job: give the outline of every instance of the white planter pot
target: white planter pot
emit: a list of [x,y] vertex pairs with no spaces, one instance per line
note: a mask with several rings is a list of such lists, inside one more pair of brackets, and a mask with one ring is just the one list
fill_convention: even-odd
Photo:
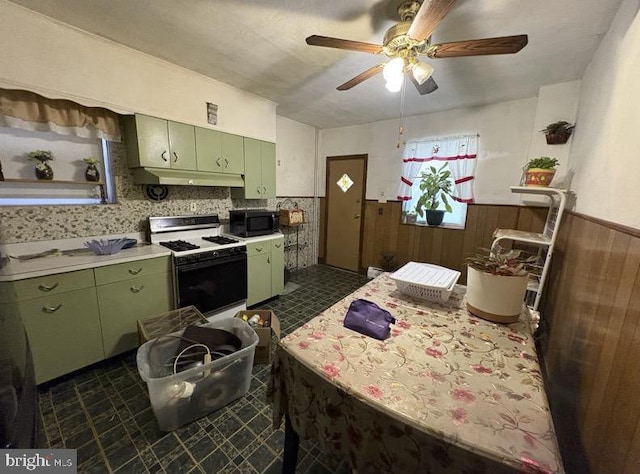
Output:
[[494,275],[480,271],[468,266],[467,277],[467,290],[466,297],[468,310],[473,314],[481,318],[500,323],[513,323],[519,319],[526,291],[529,276],[510,276]]

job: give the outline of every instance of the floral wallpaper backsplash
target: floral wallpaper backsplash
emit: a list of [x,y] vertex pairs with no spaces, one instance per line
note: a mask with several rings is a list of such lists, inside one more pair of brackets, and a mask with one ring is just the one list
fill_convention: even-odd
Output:
[[[190,210],[191,203],[195,202],[197,209],[196,214],[218,213],[223,222],[227,222],[229,209],[256,208],[274,209],[285,199],[251,200],[231,199],[229,187],[169,186],[169,194],[166,200],[159,202],[152,201],[145,196],[143,186],[134,184],[132,175],[127,167],[126,151],[123,143],[109,142],[109,150],[112,161],[117,204],[100,205],[20,206],[0,206],[0,244],[19,243],[43,240],[51,240],[102,235],[116,235],[122,233],[146,232],[148,216],[183,215],[194,214]],[[304,210],[309,223],[300,228],[299,240],[309,244],[298,254],[298,266],[302,268],[314,263],[312,239],[313,234],[314,198],[292,198]],[[295,256],[288,247],[286,259],[288,269],[295,263]],[[284,232],[288,234],[292,230],[285,227]],[[286,236],[295,240],[295,234]]]

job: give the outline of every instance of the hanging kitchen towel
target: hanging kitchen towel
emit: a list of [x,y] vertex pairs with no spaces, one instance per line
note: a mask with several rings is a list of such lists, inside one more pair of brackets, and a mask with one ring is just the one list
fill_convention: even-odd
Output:
[[390,324],[395,324],[396,321],[389,312],[381,308],[376,304],[370,301],[362,299],[356,299],[351,304],[344,319],[344,326],[350,329],[365,335],[381,340],[386,339],[390,333]]

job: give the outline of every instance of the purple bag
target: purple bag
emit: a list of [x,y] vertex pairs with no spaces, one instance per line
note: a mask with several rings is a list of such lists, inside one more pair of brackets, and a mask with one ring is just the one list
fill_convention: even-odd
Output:
[[390,333],[390,324],[395,324],[396,321],[389,312],[381,308],[375,303],[362,299],[357,299],[352,302],[344,319],[344,326],[365,335],[381,340],[386,339]]

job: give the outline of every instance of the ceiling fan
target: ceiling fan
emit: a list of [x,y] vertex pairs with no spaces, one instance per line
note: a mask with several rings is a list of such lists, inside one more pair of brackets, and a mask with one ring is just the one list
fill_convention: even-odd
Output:
[[401,21],[387,30],[381,45],[316,35],[306,37],[306,43],[313,46],[320,46],[384,55],[391,59],[385,63],[379,64],[370,68],[336,88],[341,91],[350,89],[381,72],[385,77],[387,89],[395,93],[401,89],[405,72],[422,96],[436,90],[438,86],[432,77],[433,67],[417,58],[422,55],[432,58],[443,58],[516,53],[529,43],[527,35],[522,35],[488,38],[436,44],[431,44],[431,36],[436,27],[453,6],[456,0],[394,0],[398,3],[397,12]]

